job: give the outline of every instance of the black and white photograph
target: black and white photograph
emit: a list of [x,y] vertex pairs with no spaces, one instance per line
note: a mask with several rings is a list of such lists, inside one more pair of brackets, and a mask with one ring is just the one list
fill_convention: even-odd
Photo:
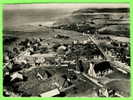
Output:
[[3,96],[8,97],[76,97],[130,97],[130,88],[131,90],[130,81],[130,69],[130,24],[130,5],[127,3],[36,3],[32,4],[5,4],[3,7]]

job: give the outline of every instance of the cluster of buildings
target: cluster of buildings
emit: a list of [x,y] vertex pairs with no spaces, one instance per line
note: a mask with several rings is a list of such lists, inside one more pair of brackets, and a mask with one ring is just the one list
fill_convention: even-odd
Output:
[[[53,86],[57,88],[50,88],[49,86],[49,91],[46,91],[48,87],[44,85],[44,90],[39,90],[39,88],[37,89],[38,93],[28,93],[32,96],[34,95],[43,97],[48,96],[60,96],[60,94],[65,93],[67,97],[67,91],[76,88],[79,83],[78,84],[79,80],[84,87],[84,82],[90,81],[98,87],[94,90],[97,94],[97,96],[109,97],[109,92],[112,91],[113,95],[111,94],[113,96],[122,96],[118,93],[113,91],[117,90],[113,89],[108,90],[108,88],[103,86],[105,85],[99,81],[103,78],[116,72],[112,66],[111,68],[111,65],[109,61],[105,61],[102,54],[101,54],[96,45],[97,44],[91,43],[93,42],[88,39],[83,41],[75,40],[70,44],[64,44],[60,43],[60,45],[56,45],[56,43],[53,47],[48,43],[44,43],[43,39],[39,38],[36,38],[32,39],[26,39],[17,44],[17,46],[13,49],[13,53],[17,53],[12,58],[8,56],[11,56],[9,50],[7,54],[5,51],[6,56],[4,56],[4,84],[6,88],[7,82],[12,84],[11,85],[11,89],[17,82],[21,82],[25,84],[26,86],[29,85],[28,81],[36,81],[37,80],[43,83],[39,83],[43,85],[46,81]],[[36,75],[35,73],[36,78],[30,79],[29,77],[33,76],[33,74],[36,69],[37,71]],[[7,90],[9,89],[5,88],[4,95],[9,96],[11,96],[10,95]],[[40,74],[39,70],[43,71]],[[23,73],[30,74],[25,76],[25,74]],[[50,73],[54,70],[56,71],[52,72],[53,74]],[[122,72],[118,71],[116,71],[120,73]],[[27,90],[28,92],[31,88]],[[19,91],[21,90],[16,90]]]

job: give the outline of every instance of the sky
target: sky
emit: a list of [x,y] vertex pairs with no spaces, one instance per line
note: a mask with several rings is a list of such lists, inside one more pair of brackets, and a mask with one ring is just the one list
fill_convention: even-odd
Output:
[[124,7],[128,7],[130,6],[126,3],[99,3],[101,4],[93,3],[87,3],[89,4],[85,3],[80,3],[82,4],[78,3],[74,4],[75,3],[69,3],[59,4],[53,3],[55,4],[50,3],[52,4],[17,4],[5,5],[4,8],[5,10],[18,9],[72,9],[87,8],[103,8],[101,7],[109,8],[113,8]]

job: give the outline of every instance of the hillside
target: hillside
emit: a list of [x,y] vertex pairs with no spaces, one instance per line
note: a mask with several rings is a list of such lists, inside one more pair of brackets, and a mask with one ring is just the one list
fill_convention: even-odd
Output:
[[94,33],[94,31],[98,31],[101,34],[106,34],[128,36],[129,34],[129,9],[127,8],[88,8],[86,9],[81,9],[73,12],[71,15],[58,20],[54,25],[55,28],[59,28],[69,30],[73,30],[81,32],[86,32],[90,31],[90,33]]

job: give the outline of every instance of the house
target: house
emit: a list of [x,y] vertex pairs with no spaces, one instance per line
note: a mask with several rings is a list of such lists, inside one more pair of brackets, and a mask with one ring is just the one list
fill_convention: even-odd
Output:
[[41,95],[40,93],[40,97],[52,97],[61,93],[60,92],[57,88],[43,93]]

